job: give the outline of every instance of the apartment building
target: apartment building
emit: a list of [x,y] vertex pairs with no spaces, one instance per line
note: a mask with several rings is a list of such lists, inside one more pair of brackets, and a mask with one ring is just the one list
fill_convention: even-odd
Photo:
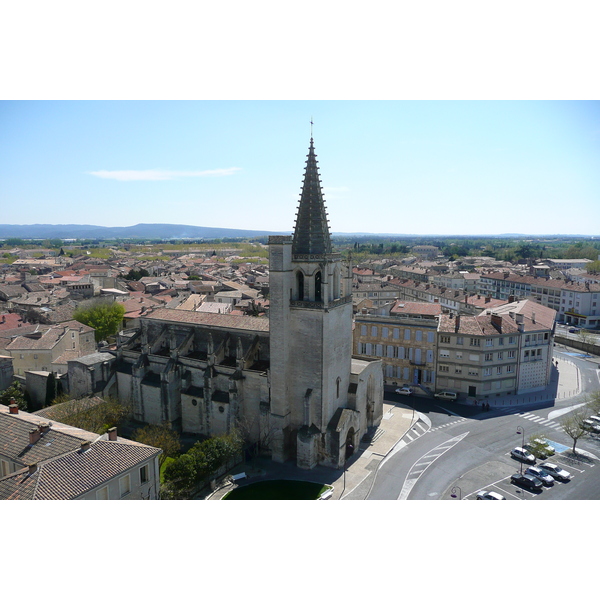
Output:
[[353,348],[356,355],[376,357],[382,359],[384,374],[384,383],[391,386],[408,385],[422,385],[432,389],[435,384],[435,362],[436,334],[438,319],[443,310],[438,303],[397,302],[393,306],[376,312],[381,314],[359,314],[355,316],[355,325],[353,333]]
[[369,299],[376,308],[392,302],[397,298],[397,288],[385,282],[359,283],[356,282],[352,284],[352,300],[356,305],[365,299]]
[[563,287],[561,288],[560,307],[558,310],[558,321],[586,328],[596,328],[600,327],[600,284],[588,283],[579,284],[574,282],[563,282]]
[[541,305],[556,311],[557,321],[588,328],[595,328],[600,327],[600,283],[592,283],[588,282],[580,283],[563,279],[547,279],[542,277],[514,275],[507,273],[489,273],[481,276],[480,283],[481,293],[485,293],[495,298],[509,300],[523,298],[531,298]]
[[478,316],[442,315],[439,321],[437,355],[437,390],[447,389],[458,392],[460,396],[481,399],[511,394],[543,390],[550,382],[555,311],[529,300],[522,300],[484,311]]

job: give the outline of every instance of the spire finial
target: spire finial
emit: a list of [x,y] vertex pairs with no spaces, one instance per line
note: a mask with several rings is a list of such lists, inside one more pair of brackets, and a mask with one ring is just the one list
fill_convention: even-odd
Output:
[[312,116],[310,121],[311,129],[311,141],[313,138],[313,121]]

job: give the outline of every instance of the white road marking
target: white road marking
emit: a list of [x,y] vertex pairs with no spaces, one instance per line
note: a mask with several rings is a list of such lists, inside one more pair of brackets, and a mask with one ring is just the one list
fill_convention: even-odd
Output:
[[[397,500],[403,500],[407,499],[409,494],[416,482],[424,471],[438,458],[467,436],[470,432],[466,432],[448,441],[447,441],[435,448],[426,455],[418,459],[413,465],[409,471],[400,494]],[[426,468],[415,472],[413,470],[416,466],[424,464],[422,460],[433,456],[433,460],[427,464]],[[445,447],[442,452],[434,453],[437,449]]]

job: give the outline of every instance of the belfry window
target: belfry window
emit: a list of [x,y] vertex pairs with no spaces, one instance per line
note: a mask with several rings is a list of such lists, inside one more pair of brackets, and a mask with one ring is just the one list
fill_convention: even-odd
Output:
[[302,272],[298,271],[296,275],[297,283],[297,296],[298,300],[302,301],[304,298],[304,276]]
[[322,275],[320,271],[318,271],[315,276],[315,301],[317,302],[321,302],[322,300]]

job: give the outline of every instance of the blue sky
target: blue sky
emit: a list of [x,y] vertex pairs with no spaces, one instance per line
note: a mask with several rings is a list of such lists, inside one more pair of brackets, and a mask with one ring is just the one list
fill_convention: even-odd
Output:
[[292,229],[310,136],[310,119],[314,121],[313,134],[332,231],[411,234],[458,235],[515,233],[600,235],[600,102],[589,101],[230,101],[1,101],[0,124],[3,141],[0,151],[2,224],[64,223],[123,226],[145,223],[182,223],[203,226],[285,231]]

